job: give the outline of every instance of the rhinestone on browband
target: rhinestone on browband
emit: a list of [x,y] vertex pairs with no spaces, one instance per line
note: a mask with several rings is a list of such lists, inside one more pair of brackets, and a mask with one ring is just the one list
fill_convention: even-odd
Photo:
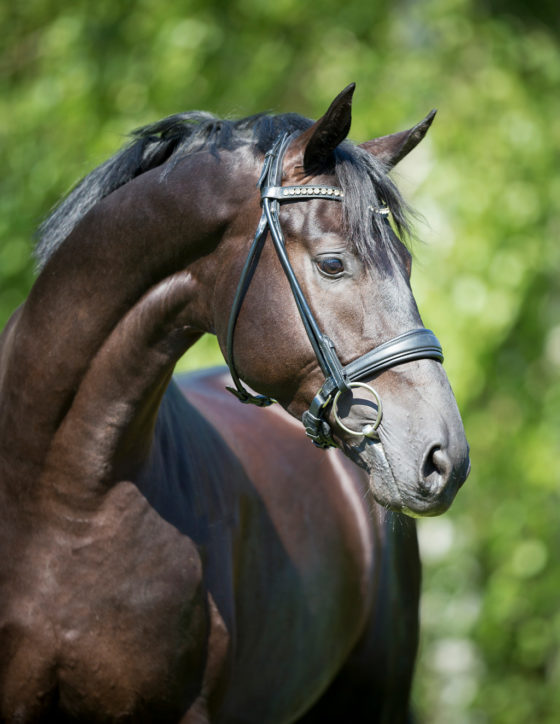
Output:
[[[340,201],[344,200],[344,191],[338,187],[326,186],[302,185],[294,186],[269,186],[262,189],[262,198],[274,199],[278,201],[284,201],[296,200],[303,197],[307,199],[312,198],[322,198]],[[390,211],[387,205],[385,204],[378,207],[369,206],[369,210],[374,213],[384,216],[389,215]]]
[[265,187],[262,191],[262,198],[275,199],[279,201],[295,199],[298,197],[313,198],[322,198],[340,200],[344,199],[344,193],[339,187],[306,185],[300,185],[296,186],[273,186]]
[[332,187],[298,186],[290,186],[286,187],[282,187],[282,194],[284,197],[298,195],[326,196],[343,199],[344,195],[343,191],[340,188]]

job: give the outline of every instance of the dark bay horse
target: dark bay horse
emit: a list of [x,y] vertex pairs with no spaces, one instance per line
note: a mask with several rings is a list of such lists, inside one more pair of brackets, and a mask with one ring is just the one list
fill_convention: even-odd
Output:
[[[37,253],[41,270],[27,300],[13,315],[0,339],[0,722],[130,722],[256,724],[407,721],[417,637],[420,568],[413,517],[446,511],[468,473],[468,447],[435,336],[423,328],[409,285],[411,256],[398,237],[406,231],[406,207],[386,172],[423,138],[433,115],[411,129],[356,146],[348,142],[353,86],[346,88],[317,123],[292,114],[223,121],[202,112],[174,116],[138,132],[130,145],[83,180],[43,224]],[[210,371],[172,381],[176,360],[206,332],[217,335],[232,372]],[[281,404],[261,410],[273,398]]]

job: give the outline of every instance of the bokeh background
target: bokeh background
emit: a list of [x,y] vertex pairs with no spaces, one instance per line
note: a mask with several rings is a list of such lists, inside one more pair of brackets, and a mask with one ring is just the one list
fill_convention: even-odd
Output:
[[[423,635],[414,695],[420,722],[440,724],[481,723],[513,724],[560,722],[560,445],[560,209],[560,15],[556,0],[372,0],[366,1],[238,0],[20,0],[0,4],[0,326],[25,298],[35,276],[31,256],[35,226],[74,181],[118,149],[132,129],[179,110],[206,109],[230,117],[266,110],[299,112],[316,118],[347,83],[357,81],[352,139],[359,141],[411,126],[435,106],[440,110],[429,136],[394,172],[399,185],[426,220],[418,225],[413,285],[426,325],[434,329],[444,344],[447,369],[461,407],[472,450],[473,473],[448,515],[419,524],[425,571],[422,617]],[[214,364],[220,358],[212,338],[207,338],[180,362],[183,368]]]

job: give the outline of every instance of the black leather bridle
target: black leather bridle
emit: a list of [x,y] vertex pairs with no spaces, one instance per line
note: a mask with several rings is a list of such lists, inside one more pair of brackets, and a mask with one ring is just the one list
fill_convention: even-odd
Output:
[[[279,204],[284,201],[290,202],[315,198],[342,201],[344,194],[340,188],[318,185],[281,186],[284,154],[294,135],[286,134],[278,139],[267,153],[257,186],[261,191],[262,214],[240,278],[230,314],[227,331],[226,358],[235,387],[226,388],[243,402],[265,407],[276,401],[267,396],[250,394],[242,384],[234,364],[233,345],[234,332],[239,313],[259,259],[268,231],[291,288],[302,321],[320,367],[326,379],[302,418],[308,437],[320,448],[336,447],[326,415],[331,406],[338,425],[349,434],[375,438],[382,416],[381,399],[373,387],[359,380],[402,363],[425,358],[443,361],[442,348],[433,332],[424,328],[411,330],[384,343],[344,366],[339,360],[333,343],[320,329],[306,300],[287,255],[279,218]],[[340,394],[357,387],[365,387],[373,394],[377,404],[376,419],[358,431],[347,428],[338,416],[337,405]],[[387,208],[372,209],[374,213],[387,213]]]

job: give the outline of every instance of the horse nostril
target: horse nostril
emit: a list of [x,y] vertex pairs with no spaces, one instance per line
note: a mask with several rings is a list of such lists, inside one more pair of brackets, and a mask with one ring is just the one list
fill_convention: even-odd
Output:
[[431,446],[428,450],[424,458],[421,469],[421,478],[420,482],[422,490],[426,494],[433,494],[444,488],[449,478],[452,467],[450,459],[447,453],[442,449],[440,445],[436,444]]

